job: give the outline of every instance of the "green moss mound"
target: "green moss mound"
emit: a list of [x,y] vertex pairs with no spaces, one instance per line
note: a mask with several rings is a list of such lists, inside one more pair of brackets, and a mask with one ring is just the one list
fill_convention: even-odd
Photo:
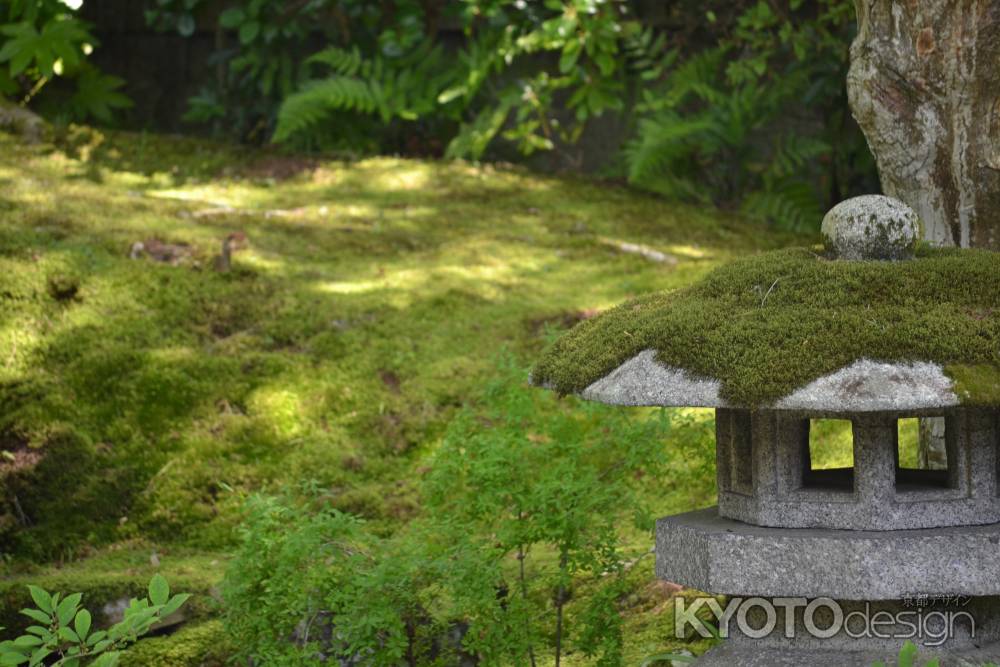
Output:
[[235,648],[226,634],[221,622],[217,620],[210,620],[202,623],[184,626],[172,634],[161,636],[153,636],[142,639],[123,653],[119,662],[120,667],[189,667],[195,665],[202,667],[221,667],[227,664],[229,655]]
[[887,361],[932,361],[942,364],[953,378],[962,401],[972,405],[1000,405],[1000,253],[981,250],[922,249],[915,260],[903,262],[853,262],[829,260],[810,250],[801,248],[772,252],[737,261],[716,270],[694,287],[643,296],[578,325],[550,348],[532,372],[536,383],[549,385],[562,393],[577,393],[644,349],[656,349],[659,362],[722,381],[721,397],[737,405],[754,406],[769,404],[808,382],[864,358]]

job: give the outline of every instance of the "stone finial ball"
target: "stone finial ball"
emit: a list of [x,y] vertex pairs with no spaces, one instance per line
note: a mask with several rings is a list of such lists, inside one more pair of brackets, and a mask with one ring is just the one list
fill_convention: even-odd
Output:
[[843,201],[828,212],[823,220],[821,229],[826,247],[836,258],[848,260],[902,260],[912,258],[920,235],[920,225],[917,214],[906,204],[896,199],[880,195],[865,195]]

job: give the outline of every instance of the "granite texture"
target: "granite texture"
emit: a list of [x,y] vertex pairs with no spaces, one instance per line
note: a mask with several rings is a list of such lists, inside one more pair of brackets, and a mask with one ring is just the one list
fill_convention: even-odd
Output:
[[602,378],[591,384],[580,393],[583,398],[614,405],[633,406],[712,407],[721,407],[727,404],[718,396],[721,384],[718,380],[699,377],[681,369],[668,367],[656,361],[656,351],[650,349],[639,353]]
[[[897,665],[898,650],[847,651],[838,649],[764,649],[725,642],[694,661],[695,667],[870,667],[878,661],[892,667]],[[919,654],[923,660],[938,658],[940,667],[979,667],[990,662],[1000,664],[1000,646],[993,645],[979,649],[960,651],[923,651]]]
[[1000,525],[896,531],[861,531],[759,527],[719,516],[717,507],[658,520],[656,535],[657,577],[715,594],[822,597],[846,600],[891,600],[919,594],[939,595],[1000,596]]
[[921,238],[920,225],[917,215],[908,205],[896,199],[881,195],[864,195],[841,202],[827,213],[822,222],[821,229],[827,249],[839,259],[852,260],[905,260],[913,257],[917,242]]
[[[862,359],[829,375],[819,378],[778,401],[774,407],[786,410],[808,410],[820,412],[869,412],[933,410],[958,405],[960,401],[952,388],[952,383],[939,365],[924,362],[892,363]],[[719,394],[721,383],[713,378],[700,377],[682,369],[665,366],[657,361],[655,350],[647,349],[628,360],[607,375],[588,386],[579,394],[586,399],[614,405],[633,406],[704,407],[731,407]]]
[[902,411],[955,406],[960,402],[952,387],[952,381],[945,375],[941,366],[928,362],[890,363],[862,359],[838,371],[817,379],[777,402],[775,407],[787,410],[822,410],[844,412]]

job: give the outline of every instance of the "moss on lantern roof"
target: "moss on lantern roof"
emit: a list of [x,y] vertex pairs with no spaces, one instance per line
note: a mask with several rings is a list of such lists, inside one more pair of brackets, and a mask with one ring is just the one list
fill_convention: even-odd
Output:
[[757,406],[771,403],[807,383],[863,358],[895,362],[925,361],[939,363],[955,383],[956,394],[968,405],[1000,405],[1000,254],[992,251],[920,248],[914,260],[898,262],[831,260],[809,249],[799,248],[766,253],[737,261],[713,271],[703,281],[689,288],[647,295],[614,308],[575,327],[552,345],[533,369],[533,380],[563,393],[577,393],[641,351],[655,348],[660,363],[721,381],[721,398],[736,405]]

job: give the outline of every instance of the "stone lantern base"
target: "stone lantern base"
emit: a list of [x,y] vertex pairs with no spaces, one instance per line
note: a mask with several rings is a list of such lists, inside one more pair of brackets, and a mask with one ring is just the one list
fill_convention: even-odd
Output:
[[[941,664],[976,665],[1000,661],[1000,524],[896,531],[848,531],[762,527],[720,517],[716,507],[661,519],[657,525],[657,576],[714,594],[725,594],[739,599],[728,624],[728,641],[699,660],[698,665],[825,665],[870,667],[877,659],[891,664],[907,638],[919,646],[923,657],[941,657]],[[807,604],[825,599],[812,608],[806,619]],[[835,625],[841,630],[825,636]]]
[[[743,646],[728,642],[707,653],[696,661],[697,667],[868,667],[878,663],[895,666],[897,654],[877,651],[810,650],[766,649]],[[997,650],[950,652],[943,652],[925,649],[920,652],[920,660],[917,664],[937,658],[941,667],[979,667],[984,664],[997,663]]]

